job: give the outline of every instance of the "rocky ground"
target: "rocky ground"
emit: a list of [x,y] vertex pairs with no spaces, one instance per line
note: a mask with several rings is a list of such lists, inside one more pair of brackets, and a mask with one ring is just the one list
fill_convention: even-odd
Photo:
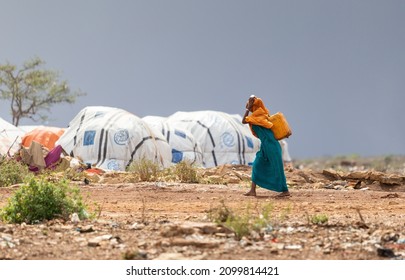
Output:
[[[405,259],[405,174],[361,170],[344,172],[333,169],[314,171],[310,169],[287,169],[286,174],[292,197],[277,199],[275,193],[259,188],[257,197],[246,197],[242,195],[249,189],[250,168],[245,166],[222,166],[217,168],[205,170],[203,175],[210,179],[208,184],[190,184],[171,182],[154,182],[128,183],[124,174],[111,174],[88,184],[76,182],[97,218],[92,220],[78,221],[74,219],[69,221],[55,220],[33,225],[0,223],[0,259],[97,259],[223,259],[280,259],[284,260],[363,259]],[[213,222],[213,217],[227,211],[241,217],[261,217],[268,212],[267,223],[257,230],[252,230],[240,239],[235,236],[235,228]],[[0,207],[4,206],[16,187],[0,188]],[[314,218],[326,217],[328,221],[321,223]],[[263,209],[272,209],[265,213]]]

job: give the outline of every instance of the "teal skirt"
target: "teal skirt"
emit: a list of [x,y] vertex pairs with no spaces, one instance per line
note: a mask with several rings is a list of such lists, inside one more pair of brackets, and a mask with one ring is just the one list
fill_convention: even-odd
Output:
[[253,163],[252,170],[252,182],[261,187],[272,191],[281,192],[288,191],[284,170],[284,166],[282,158],[282,151],[279,142],[275,138],[272,130],[260,126],[252,125],[253,130],[261,141],[260,150],[256,153],[256,157]]

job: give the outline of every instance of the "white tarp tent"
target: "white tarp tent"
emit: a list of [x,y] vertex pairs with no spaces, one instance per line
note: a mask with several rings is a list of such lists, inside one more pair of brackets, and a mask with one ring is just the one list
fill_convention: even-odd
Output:
[[248,126],[241,123],[241,116],[237,115],[231,115],[223,112],[211,111],[197,111],[193,112],[178,112],[168,117],[167,122],[174,127],[190,131],[203,150],[203,163],[204,167],[212,167],[225,164],[243,164],[247,165],[251,164],[260,145],[260,141],[252,135]]
[[7,151],[11,155],[15,154],[20,148],[21,146],[22,137],[25,133],[24,131],[10,123],[1,118],[0,119],[0,155],[7,155]]
[[150,127],[141,119],[133,114],[121,109],[101,106],[90,106],[81,110],[70,123],[69,127],[56,143],[56,145],[61,145],[66,152],[81,159],[85,162],[103,169],[116,170],[125,170],[126,166],[132,162],[144,159],[151,160],[159,164],[163,167],[168,167],[171,163],[171,149],[161,133]]
[[288,144],[286,140],[284,139],[280,140],[279,139],[280,146],[281,144],[282,152],[282,156],[283,160],[285,163],[289,163],[292,162],[292,159],[289,153],[288,148]]
[[169,144],[171,148],[172,154],[172,162],[176,163],[180,162],[184,160],[188,161],[198,166],[203,166],[203,158],[202,151],[199,144],[195,141],[194,137],[190,131],[180,128],[175,127],[173,124],[168,123],[167,118],[163,117],[155,116],[147,116],[142,118],[149,126],[154,128],[162,133]]

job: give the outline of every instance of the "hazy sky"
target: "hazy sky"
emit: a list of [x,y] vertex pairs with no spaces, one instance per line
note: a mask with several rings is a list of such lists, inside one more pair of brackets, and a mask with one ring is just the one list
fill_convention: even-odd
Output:
[[[265,0],[141,0],[116,0],[106,1],[64,0],[0,0],[0,63],[9,62],[20,66],[25,61],[36,56],[46,61],[46,68],[60,71],[61,77],[67,80],[73,89],[80,89],[88,94],[74,104],[54,107],[49,125],[65,127],[82,108],[89,105],[102,105],[122,108],[142,117],[150,115],[167,116],[179,111],[213,110],[243,114],[246,100],[252,93],[262,98],[271,112],[282,111],[287,118],[294,132],[288,141],[292,158],[304,158],[317,156],[358,154],[363,156],[394,154],[405,154],[405,0]],[[7,101],[0,100],[0,117],[11,121]],[[33,124],[24,119],[21,124]]]

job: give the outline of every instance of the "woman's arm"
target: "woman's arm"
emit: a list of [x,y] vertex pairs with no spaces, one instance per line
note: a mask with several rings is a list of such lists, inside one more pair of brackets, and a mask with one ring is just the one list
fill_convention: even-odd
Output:
[[245,119],[249,114],[249,113],[252,109],[252,106],[254,102],[254,97],[250,97],[246,104],[246,110],[244,115],[242,119],[242,123],[245,124],[247,123]]
[[246,109],[245,113],[242,119],[242,123],[244,124],[248,124],[247,123],[245,119],[249,114],[249,109]]

